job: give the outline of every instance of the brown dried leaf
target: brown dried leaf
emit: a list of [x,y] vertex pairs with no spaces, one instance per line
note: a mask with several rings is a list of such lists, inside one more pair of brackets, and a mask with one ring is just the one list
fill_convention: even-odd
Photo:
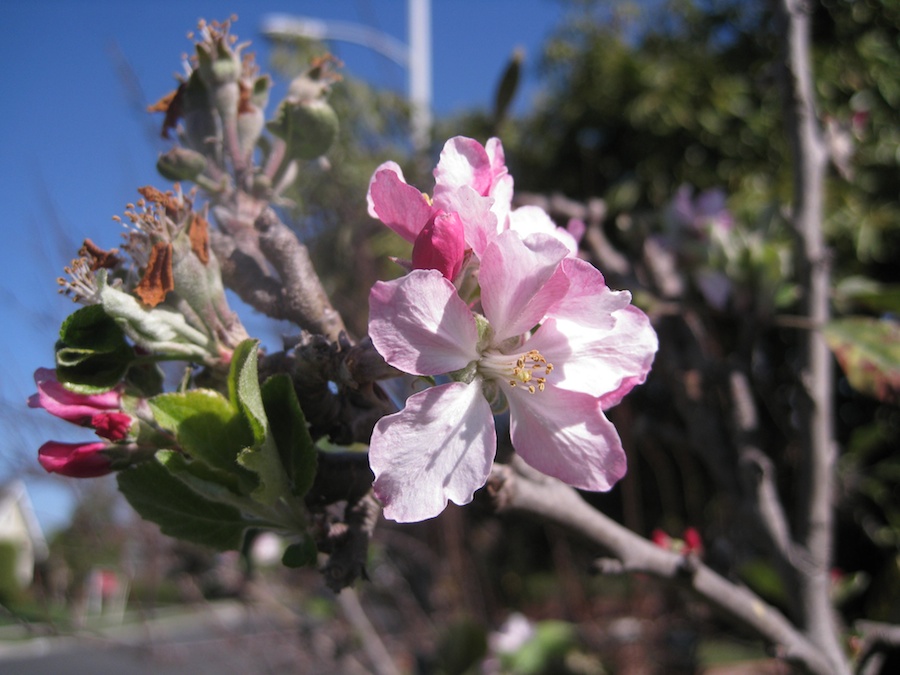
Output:
[[119,249],[113,249],[106,251],[95,244],[89,239],[85,239],[83,244],[78,253],[88,264],[92,272],[102,269],[113,269],[121,262],[117,254]]
[[209,262],[209,222],[201,215],[194,212],[189,231],[189,236],[192,250],[201,262],[205,265]]
[[161,132],[162,138],[169,138],[169,131],[176,128],[178,120],[181,118],[183,109],[183,94],[186,86],[183,82],[177,89],[170,92],[153,104],[147,107],[147,112],[164,112],[165,116]]
[[141,281],[135,288],[135,292],[143,302],[151,307],[155,307],[164,300],[167,293],[174,289],[174,279],[172,265],[172,243],[158,242],[153,247],[150,253],[148,263]]

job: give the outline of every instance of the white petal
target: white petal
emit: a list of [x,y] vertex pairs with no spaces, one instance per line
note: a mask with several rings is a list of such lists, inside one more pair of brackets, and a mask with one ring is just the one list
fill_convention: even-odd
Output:
[[540,322],[547,310],[564,296],[569,282],[564,274],[554,274],[560,262],[567,254],[567,249],[552,237],[544,235],[533,235],[525,242],[514,232],[508,231],[500,234],[487,248],[481,262],[479,278],[482,289],[482,304],[487,318],[494,330],[498,341],[527,332]]
[[627,461],[616,429],[603,413],[597,399],[589,395],[550,387],[531,395],[521,388],[512,389],[505,387],[510,405],[510,430],[512,443],[517,453],[530,465],[541,472],[559,479],[576,488],[598,491],[607,491],[626,473]]
[[435,375],[448,373],[463,368],[478,357],[476,349],[478,334],[476,323],[471,311],[458,295],[454,286],[438,270],[414,270],[405,276],[388,282],[377,282],[371,290],[369,301],[370,309],[369,334],[377,350],[389,364],[408,373],[418,375]]
[[523,346],[523,350],[537,349],[554,367],[549,379],[554,385],[573,391],[583,392],[601,398],[604,409],[616,404],[633,388],[645,380],[653,361],[658,344],[656,335],[645,314],[636,308],[629,306],[612,314],[609,329],[600,329],[570,321],[548,318]]
[[454,383],[431,388],[410,397],[401,412],[380,419],[372,435],[369,453],[370,465],[375,475],[374,492],[383,503],[385,517],[400,522],[415,522],[435,517],[446,507],[448,500],[460,505],[469,503],[473,498],[474,492],[486,483],[496,450],[496,437],[491,410],[481,391],[482,382],[477,379],[470,384]]

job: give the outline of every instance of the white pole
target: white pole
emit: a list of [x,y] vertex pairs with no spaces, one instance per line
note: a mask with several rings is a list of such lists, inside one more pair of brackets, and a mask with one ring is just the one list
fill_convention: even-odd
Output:
[[431,102],[432,96],[431,0],[408,0],[408,24],[409,62],[408,66],[409,82],[409,94],[411,105],[411,116],[412,138],[414,149],[418,151],[426,149],[429,145],[432,120]]

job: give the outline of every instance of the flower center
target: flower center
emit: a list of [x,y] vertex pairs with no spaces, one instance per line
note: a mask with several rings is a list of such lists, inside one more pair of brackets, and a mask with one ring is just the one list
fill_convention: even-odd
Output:
[[511,387],[522,387],[533,394],[544,390],[547,382],[547,378],[553,370],[553,365],[537,350],[532,350],[516,356],[494,353],[484,354],[479,364],[482,370],[495,376],[506,380]]

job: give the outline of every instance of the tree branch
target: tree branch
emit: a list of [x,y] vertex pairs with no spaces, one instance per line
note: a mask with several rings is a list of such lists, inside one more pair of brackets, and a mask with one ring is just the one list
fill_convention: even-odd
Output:
[[643,572],[674,581],[690,589],[711,605],[742,624],[751,628],[761,637],[774,646],[779,657],[795,662],[816,675],[831,675],[835,672],[828,660],[814,643],[800,632],[779,612],[746,588],[736,585],[719,575],[695,557],[682,555],[662,549],[620,525],[586,503],[575,490],[555,479],[539,474],[515,457],[509,465],[495,464],[487,485],[488,493],[499,511],[517,511],[540,517],[562,526],[609,552],[614,558],[598,560],[598,569],[607,573]]
[[[828,155],[817,121],[811,58],[811,3],[806,0],[779,0],[776,4],[786,73],[785,110],[794,174],[792,221],[801,245],[798,280],[804,292],[805,314],[813,326],[824,326],[829,320],[830,268],[821,224],[824,199],[824,181]],[[799,577],[806,632],[828,656],[835,673],[849,673],[849,666],[840,645],[837,626],[829,596],[829,568],[832,550],[832,476],[834,456],[833,417],[833,378],[831,356],[820,329],[808,332],[801,377],[807,394],[802,423],[806,456],[805,497],[802,503],[798,533],[808,556],[809,568]]]

